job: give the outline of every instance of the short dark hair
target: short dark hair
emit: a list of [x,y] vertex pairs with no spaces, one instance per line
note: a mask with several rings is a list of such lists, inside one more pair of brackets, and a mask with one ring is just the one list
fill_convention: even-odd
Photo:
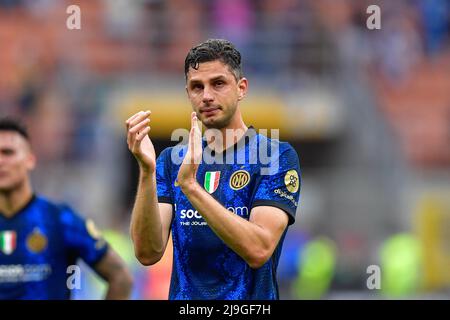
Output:
[[241,61],[241,54],[230,41],[222,39],[210,39],[191,48],[186,57],[185,62],[185,75],[186,79],[190,67],[196,70],[198,69],[200,63],[218,60],[228,66],[235,77],[236,81],[240,80],[243,76]]
[[18,133],[28,141],[30,140],[28,132],[26,127],[20,120],[12,118],[0,118],[0,132],[3,131],[12,131]]

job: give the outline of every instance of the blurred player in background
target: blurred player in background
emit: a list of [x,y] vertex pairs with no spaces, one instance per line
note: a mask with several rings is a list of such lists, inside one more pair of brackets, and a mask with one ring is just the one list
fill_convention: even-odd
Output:
[[0,299],[69,299],[71,295],[70,289],[75,289],[77,281],[74,277],[78,275],[73,267],[79,258],[83,259],[94,271],[108,283],[107,299],[128,299],[132,288],[132,278],[123,261],[105,241],[91,219],[86,221],[67,206],[55,204],[45,198],[35,194],[32,188],[29,175],[34,168],[36,160],[32,151],[27,131],[19,122],[9,119],[0,119]]
[[[149,136],[149,111],[136,113],[126,121],[128,147],[137,160],[140,168],[139,184],[131,221],[131,233],[137,258],[143,265],[152,265],[160,260],[165,251],[171,230],[173,239],[174,257],[169,299],[279,299],[276,272],[281,250],[288,225],[294,223],[300,192],[300,171],[297,153],[288,143],[276,141],[278,154],[271,159],[277,167],[268,174],[262,174],[262,162],[250,163],[249,154],[264,145],[273,145],[272,140],[258,133],[253,127],[247,127],[242,118],[239,103],[247,93],[248,81],[242,74],[241,56],[232,43],[225,40],[209,40],[189,50],[185,63],[186,91],[194,111],[191,116],[191,128],[188,145],[179,151],[184,162],[176,164],[173,160],[178,154],[175,148],[166,148],[156,160],[155,151]],[[202,138],[199,119],[207,129],[217,129],[223,139],[213,136]],[[203,163],[205,152],[220,160],[213,163]],[[245,159],[244,164],[236,160],[243,155]]]

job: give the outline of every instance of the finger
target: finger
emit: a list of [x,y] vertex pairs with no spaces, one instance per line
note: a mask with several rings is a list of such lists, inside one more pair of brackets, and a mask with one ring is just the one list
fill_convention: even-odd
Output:
[[139,123],[146,118],[148,118],[150,116],[151,112],[150,111],[146,111],[139,114],[133,119],[129,122],[129,128],[131,128],[135,126],[135,125]]
[[130,134],[133,134],[137,133],[147,126],[150,122],[150,119],[146,118],[145,119],[135,125],[129,129]]
[[191,122],[190,139],[191,144],[194,141],[195,135],[194,136],[195,131],[197,128],[198,127],[196,114],[197,113],[193,112],[191,114]]
[[189,135],[189,148],[191,152],[191,154],[194,149],[195,138],[195,133],[194,128],[192,128]]
[[128,148],[131,150],[134,143],[135,138],[135,134],[130,133],[130,131],[127,131],[127,140]]
[[143,113],[145,111],[140,111],[134,114],[126,120],[127,123],[134,119],[135,118],[139,115]]
[[151,128],[148,126],[147,126],[136,135],[136,139],[135,140],[140,143],[145,136],[150,132]]
[[136,137],[136,133],[140,130],[151,121],[149,119],[145,119],[145,120],[135,126],[131,128],[127,131],[127,142],[129,147],[133,145]]
[[194,118],[194,125],[191,131],[190,139],[191,145],[192,163],[199,164],[201,163],[202,145],[202,141],[201,132],[199,128],[199,121],[195,116]]
[[131,149],[133,153],[140,153],[140,146],[142,141],[150,131],[150,127],[147,126],[142,130],[137,133],[138,134],[132,135],[134,136],[132,145]]
[[151,112],[150,111],[146,111],[139,114],[133,119],[129,122],[129,128],[131,128],[135,126],[146,118],[148,118],[150,116]]
[[143,113],[143,111],[139,111],[141,112],[136,113],[130,117],[125,121],[125,126],[126,124],[127,130],[128,130],[130,122],[132,121],[138,116]]
[[197,141],[198,142],[200,143],[202,135],[202,122],[195,116],[193,121],[194,121],[193,131],[194,131]]
[[198,120],[197,117],[196,112],[192,112],[191,115],[191,128],[198,127],[197,120]]

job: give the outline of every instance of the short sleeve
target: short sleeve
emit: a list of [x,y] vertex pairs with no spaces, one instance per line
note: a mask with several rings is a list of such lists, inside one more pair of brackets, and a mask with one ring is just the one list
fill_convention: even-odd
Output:
[[251,207],[251,208],[259,206],[273,206],[281,209],[287,213],[289,218],[289,225],[294,223],[299,200],[300,196],[301,182],[300,167],[297,153],[289,144],[288,147],[280,154],[276,165],[274,170],[271,170],[271,174],[260,175],[256,184],[256,190]]
[[170,176],[170,163],[171,157],[170,152],[171,148],[167,148],[162,151],[157,160],[156,167],[156,176],[157,190],[158,202],[168,203],[173,204],[172,184]]
[[92,220],[90,219],[85,220],[70,208],[66,206],[61,206],[61,222],[63,229],[63,234],[65,245],[74,257],[83,259],[86,263],[92,267],[101,260],[108,250],[108,246],[106,242]]

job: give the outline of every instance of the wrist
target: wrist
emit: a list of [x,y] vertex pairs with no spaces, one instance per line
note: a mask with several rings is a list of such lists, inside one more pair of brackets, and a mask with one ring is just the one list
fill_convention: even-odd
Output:
[[181,183],[179,180],[179,183],[181,190],[184,194],[189,194],[193,192],[200,186],[196,180],[192,179],[193,180],[182,181]]
[[155,168],[152,168],[140,165],[139,168],[140,173],[141,177],[146,178],[148,177],[152,177],[156,176],[156,172]]

